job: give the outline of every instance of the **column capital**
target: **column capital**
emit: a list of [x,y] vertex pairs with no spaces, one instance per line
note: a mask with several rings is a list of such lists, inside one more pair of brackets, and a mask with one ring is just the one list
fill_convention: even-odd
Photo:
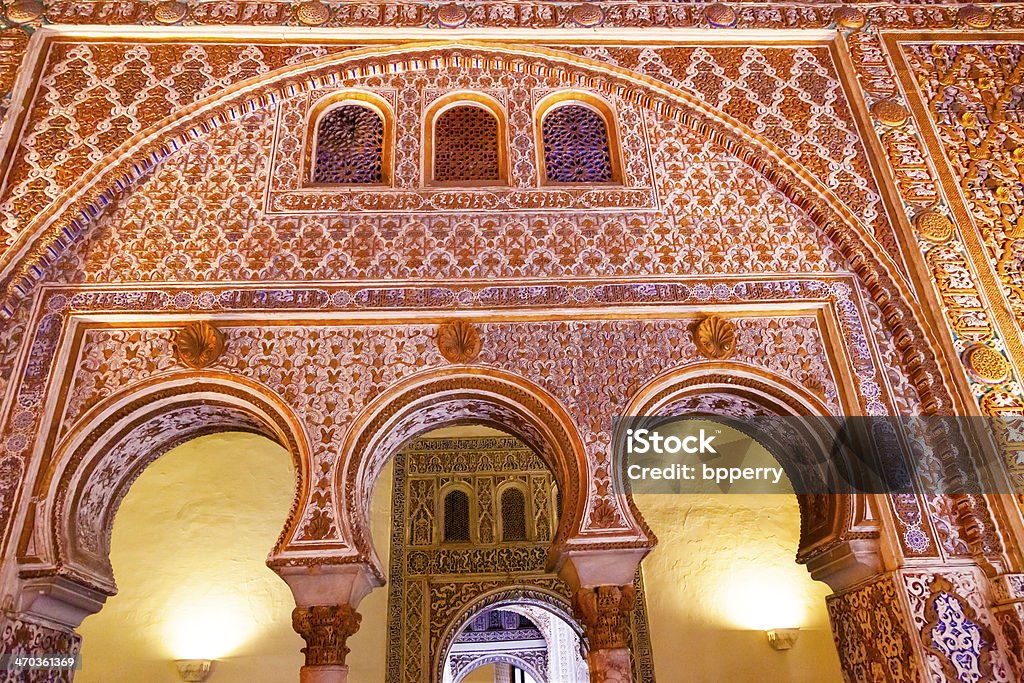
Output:
[[346,645],[348,637],[357,632],[361,622],[361,616],[348,603],[339,605],[319,605],[307,607],[296,607],[292,613],[292,623],[294,630],[306,641],[306,647],[301,650],[305,656],[305,665],[318,667],[327,666],[344,666],[349,649]]
[[573,597],[573,608],[584,627],[591,651],[627,648],[630,646],[630,617],[635,604],[636,596],[632,583],[620,586],[610,585],[578,588]]

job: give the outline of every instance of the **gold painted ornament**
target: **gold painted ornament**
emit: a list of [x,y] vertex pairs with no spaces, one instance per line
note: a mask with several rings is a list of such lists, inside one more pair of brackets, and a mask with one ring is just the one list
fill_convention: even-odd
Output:
[[880,99],[871,106],[870,110],[875,119],[885,125],[892,127],[897,127],[903,125],[909,119],[909,113],[902,105],[891,99]]
[[571,18],[573,22],[582,27],[592,27],[600,25],[604,20],[604,11],[598,6],[591,3],[584,3],[573,8],[571,14]]
[[45,7],[40,0],[17,0],[6,7],[5,12],[5,16],[10,23],[17,24],[25,24],[34,22],[40,20],[43,16],[45,12]]
[[976,379],[987,384],[1000,384],[1008,379],[1010,372],[1009,364],[1003,355],[994,349],[983,344],[973,344],[963,351],[962,359],[968,371]]
[[953,238],[953,222],[943,214],[937,211],[931,210],[920,212],[914,220],[914,224],[923,238],[935,244],[940,244],[947,242]]
[[207,367],[217,360],[223,352],[225,347],[225,339],[223,333],[207,321],[197,321],[190,324],[176,332],[171,346],[175,355],[180,362],[188,367],[195,369],[201,369]]
[[475,326],[469,322],[460,320],[445,323],[439,326],[436,339],[439,350],[444,358],[453,363],[468,363],[475,359],[479,354],[482,348],[482,340]]
[[165,0],[154,5],[153,16],[154,20],[161,24],[170,25],[175,24],[184,19],[187,14],[188,8],[184,2],[180,2],[176,0]]
[[736,351],[736,331],[735,324],[718,316],[710,316],[699,323],[693,333],[693,338],[698,351],[707,358],[714,360],[724,360],[730,358]]
[[716,3],[707,7],[704,12],[705,17],[712,26],[719,27],[731,27],[737,22],[738,16],[733,8],[720,3]]
[[296,9],[296,17],[299,22],[308,26],[318,26],[324,24],[330,19],[330,8],[325,4],[319,0],[308,0],[299,4]]
[[990,10],[974,5],[967,5],[959,9],[959,17],[962,23],[971,28],[978,29],[982,29],[989,28],[993,22],[993,16]]
[[852,29],[856,30],[864,27],[866,23],[866,16],[862,10],[854,7],[845,6],[836,9],[833,14],[833,18],[836,24],[844,28]]
[[451,3],[442,6],[437,9],[436,17],[439,24],[449,28],[454,28],[462,26],[468,19],[468,12],[462,5]]

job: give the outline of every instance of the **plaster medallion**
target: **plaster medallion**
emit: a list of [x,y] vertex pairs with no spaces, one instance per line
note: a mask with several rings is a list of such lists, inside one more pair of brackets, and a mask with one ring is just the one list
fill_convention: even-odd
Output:
[[878,121],[887,126],[896,127],[903,125],[908,120],[909,115],[906,109],[899,103],[891,99],[882,99],[875,102],[870,109],[871,113]]
[[1000,384],[1009,377],[1010,369],[1009,364],[1002,354],[990,347],[983,344],[972,344],[963,353],[962,358],[969,372],[979,381],[990,384]]
[[468,19],[468,12],[463,6],[453,3],[449,3],[438,8],[436,14],[438,23],[445,27],[454,28],[464,25]]
[[733,323],[718,316],[710,316],[699,323],[693,333],[693,338],[699,352],[705,357],[715,360],[722,360],[730,358],[735,352],[736,344],[736,329]]
[[182,364],[194,369],[208,368],[224,351],[224,336],[222,332],[208,322],[204,321],[190,323],[176,332],[172,346],[175,355]]
[[593,27],[601,24],[604,19],[604,11],[598,6],[591,3],[586,3],[574,7],[571,13],[572,20],[578,25],[582,27]]
[[992,13],[987,9],[974,5],[969,5],[962,7],[959,11],[959,17],[963,24],[976,29],[983,29],[988,28],[992,25],[993,19]]
[[6,18],[13,24],[24,24],[33,22],[41,19],[45,11],[43,3],[39,0],[18,0],[6,7],[5,14]]
[[465,363],[470,362],[478,356],[482,348],[482,340],[475,326],[469,322],[460,320],[445,323],[439,326],[436,339],[437,344],[442,356],[452,363]]
[[308,0],[299,4],[296,9],[296,17],[299,22],[308,26],[318,26],[327,22],[330,17],[330,8],[325,4],[319,0]]
[[833,14],[834,21],[841,27],[851,29],[859,29],[865,26],[866,21],[866,17],[863,11],[854,7],[845,6],[836,9]]
[[720,3],[716,3],[707,7],[704,12],[706,20],[713,26],[718,27],[731,27],[737,22],[738,16],[733,8]]
[[954,228],[953,224],[947,216],[935,210],[927,210],[918,214],[915,219],[915,224],[922,237],[930,242],[938,244],[944,243],[950,240],[954,233]]

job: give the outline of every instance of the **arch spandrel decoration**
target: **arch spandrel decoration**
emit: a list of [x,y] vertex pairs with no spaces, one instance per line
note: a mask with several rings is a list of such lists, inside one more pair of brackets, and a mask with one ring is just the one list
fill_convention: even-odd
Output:
[[296,469],[296,496],[274,551],[281,552],[293,535],[298,511],[308,492],[309,454],[303,427],[286,403],[270,389],[237,376],[208,371],[201,373],[177,373],[134,384],[92,407],[74,425],[55,448],[48,475],[35,483],[39,505],[32,514],[42,522],[34,525],[34,537],[23,537],[18,551],[22,576],[68,576],[105,595],[117,592],[109,558],[110,536],[115,514],[128,489],[147,466],[174,447],[199,436],[228,431],[244,431],[263,435],[287,449]]
[[[745,130],[742,124],[710,109],[699,100],[677,89],[651,83],[649,79],[636,77],[622,70],[614,70],[618,78],[633,79],[632,84],[639,87],[636,97],[645,102],[654,102],[654,97],[664,97],[679,109],[663,109],[704,133],[720,140],[749,164],[762,170],[800,206],[805,209],[840,247],[871,291],[882,302],[886,318],[895,322],[894,336],[898,341],[900,354],[909,374],[920,387],[928,410],[949,410],[940,393],[934,395],[924,373],[935,361],[932,354],[921,355],[919,349],[930,347],[914,312],[904,303],[910,299],[901,283],[893,277],[893,266],[885,254],[862,229],[854,228],[859,223],[852,213],[841,206],[824,187],[798,170],[777,147],[749,130],[741,142],[732,131]],[[551,68],[544,60],[571,67],[583,75],[592,63],[588,60],[546,50],[525,51],[521,48],[472,45],[471,49],[485,51],[498,49],[513,55],[529,56],[537,61],[537,68],[544,70]],[[339,57],[313,61],[299,68],[281,70],[276,77],[260,80],[257,91],[271,91],[278,82],[291,80],[291,87],[312,87],[303,72],[334,71]],[[185,126],[193,119],[187,118],[176,124],[170,124],[162,133],[164,141],[194,128]],[[235,94],[221,104],[229,111],[254,94]],[[368,59],[363,53],[368,51],[354,51],[351,74],[358,72],[360,61]],[[406,46],[400,49],[417,55],[432,48]],[[54,216],[45,213],[39,219],[40,225]],[[66,213],[63,225],[69,225],[73,217]],[[595,86],[610,87],[602,82],[587,80]],[[936,368],[931,377],[947,376]],[[26,281],[16,287],[24,289],[31,285]],[[126,164],[121,167],[126,171],[132,166]],[[97,187],[104,183],[97,179]],[[24,276],[30,271],[22,269]]]

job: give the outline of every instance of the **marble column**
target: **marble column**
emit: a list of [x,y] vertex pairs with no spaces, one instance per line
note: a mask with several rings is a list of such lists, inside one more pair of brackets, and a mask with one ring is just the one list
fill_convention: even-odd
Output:
[[297,603],[292,615],[292,626],[307,644],[302,650],[306,660],[300,671],[300,683],[348,683],[348,669],[346,662],[348,638],[357,632],[361,621],[361,615],[355,610],[359,603],[372,589],[380,585],[380,581],[368,565],[359,564],[319,565],[275,568],[291,589]]

